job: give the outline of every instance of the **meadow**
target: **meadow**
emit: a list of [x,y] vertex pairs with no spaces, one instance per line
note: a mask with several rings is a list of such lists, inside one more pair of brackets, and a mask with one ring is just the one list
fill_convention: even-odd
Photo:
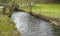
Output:
[[33,4],[31,7],[33,8],[31,9],[30,10],[30,6],[22,6],[21,9],[26,11],[30,11],[31,10],[33,13],[38,14],[46,15],[47,16],[60,18],[60,4]]

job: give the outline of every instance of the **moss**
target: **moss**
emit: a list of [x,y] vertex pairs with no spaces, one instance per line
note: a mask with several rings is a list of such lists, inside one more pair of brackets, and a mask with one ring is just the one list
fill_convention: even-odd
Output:
[[17,30],[14,23],[9,17],[2,15],[0,17],[0,36],[20,36],[20,34]]

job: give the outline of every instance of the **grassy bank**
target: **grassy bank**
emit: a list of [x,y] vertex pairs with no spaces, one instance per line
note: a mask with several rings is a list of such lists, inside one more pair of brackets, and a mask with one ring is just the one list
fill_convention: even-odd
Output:
[[[60,18],[59,14],[60,16],[60,4],[35,4],[33,5],[32,6],[32,12],[37,13],[35,14],[40,14],[52,17],[56,17]],[[30,10],[29,6],[25,6],[21,7],[22,10],[29,11]]]
[[0,8],[0,36],[21,36],[19,30],[18,32],[14,22],[12,21],[10,17],[8,17],[10,14],[9,10],[7,9],[4,15],[3,16],[4,11],[3,13],[3,8]]
[[0,15],[0,36],[20,36],[20,34],[17,30],[14,23],[13,22],[9,17],[2,15]]

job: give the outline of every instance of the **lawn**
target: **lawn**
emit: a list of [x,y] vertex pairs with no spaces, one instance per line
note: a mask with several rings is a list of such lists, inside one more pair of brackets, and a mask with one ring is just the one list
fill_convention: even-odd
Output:
[[[40,14],[52,17],[56,17],[60,18],[60,4],[36,4],[32,5],[32,12],[34,12],[36,14]],[[29,6],[25,6],[21,7],[22,10],[29,11],[30,10]]]

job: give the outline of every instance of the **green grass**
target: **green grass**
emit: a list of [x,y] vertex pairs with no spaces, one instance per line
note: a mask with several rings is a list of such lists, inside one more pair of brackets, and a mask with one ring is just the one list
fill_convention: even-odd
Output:
[[[52,17],[56,17],[60,18],[60,4],[36,4],[32,5],[32,12],[37,13],[35,14],[40,14]],[[30,9],[29,6],[24,6],[20,9],[27,11],[31,10]]]
[[20,36],[20,34],[17,30],[14,23],[13,24],[13,20],[12,22],[10,18],[6,16],[0,15],[0,36]]

